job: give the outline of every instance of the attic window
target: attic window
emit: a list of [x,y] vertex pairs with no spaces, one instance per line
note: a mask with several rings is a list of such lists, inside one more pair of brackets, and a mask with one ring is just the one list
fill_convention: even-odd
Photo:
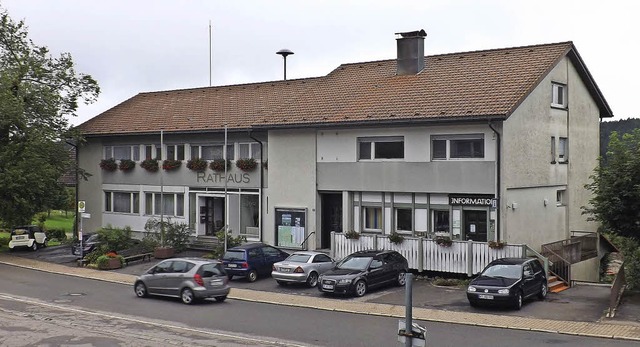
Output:
[[552,98],[551,105],[552,107],[565,108],[567,107],[567,89],[566,85],[558,83],[552,83]]

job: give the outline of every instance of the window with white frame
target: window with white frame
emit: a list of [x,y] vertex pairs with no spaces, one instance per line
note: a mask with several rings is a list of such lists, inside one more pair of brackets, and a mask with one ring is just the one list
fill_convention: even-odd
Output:
[[126,213],[131,214],[135,214],[139,213],[139,193],[135,192],[125,192],[109,191],[105,191],[105,211],[108,212]]
[[358,160],[373,160],[396,159],[404,159],[404,138],[400,136],[392,136],[390,137],[368,137],[358,138]]
[[[224,159],[224,144],[216,144],[212,145],[191,145],[191,158],[193,159],[198,158],[206,160]],[[227,144],[227,160],[234,160],[234,144]]]
[[184,194],[180,193],[151,193],[147,192],[145,195],[145,215],[160,215],[182,217],[184,216]]
[[551,149],[550,153],[551,157],[551,164],[555,164],[556,162],[556,145],[555,136],[551,136]]
[[396,230],[403,232],[412,232],[413,228],[412,208],[395,208],[395,214]]
[[246,159],[251,158],[255,159],[259,161],[260,159],[260,144],[256,142],[250,143],[238,143],[238,159]]
[[364,229],[370,231],[381,231],[383,227],[382,226],[382,207],[363,207],[364,221]]
[[564,163],[568,162],[568,139],[565,137],[559,137],[558,158],[559,163]]
[[140,159],[140,145],[119,145],[117,146],[104,146],[104,159],[108,159],[112,158],[116,160],[121,160],[126,159],[130,160],[139,161]]
[[185,159],[185,147],[182,143],[177,145],[168,145],[166,146],[167,150],[167,159],[177,160],[181,160],[180,161]]
[[431,136],[432,160],[438,160],[461,159],[480,159],[484,158],[484,134],[468,134],[466,135],[437,135]]
[[567,91],[566,85],[558,83],[552,83],[552,99],[551,106],[555,107],[566,108],[567,106],[566,89]]

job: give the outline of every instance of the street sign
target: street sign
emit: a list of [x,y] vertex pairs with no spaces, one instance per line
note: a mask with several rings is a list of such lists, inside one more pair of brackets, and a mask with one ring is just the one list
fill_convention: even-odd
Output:
[[81,217],[86,219],[90,219],[91,218],[91,214],[89,213],[81,213]]
[[80,213],[84,213],[86,208],[86,201],[80,200],[82,201],[78,201],[78,212]]

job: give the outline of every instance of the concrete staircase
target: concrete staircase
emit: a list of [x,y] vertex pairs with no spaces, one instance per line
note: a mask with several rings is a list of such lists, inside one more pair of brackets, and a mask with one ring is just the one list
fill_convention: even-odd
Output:
[[194,250],[209,251],[213,251],[214,247],[218,245],[219,243],[217,238],[212,236],[200,236],[196,237],[192,237],[189,243],[188,248]]
[[570,288],[568,284],[558,278],[557,276],[553,275],[549,275],[548,280],[548,288],[549,292],[556,293],[563,291]]

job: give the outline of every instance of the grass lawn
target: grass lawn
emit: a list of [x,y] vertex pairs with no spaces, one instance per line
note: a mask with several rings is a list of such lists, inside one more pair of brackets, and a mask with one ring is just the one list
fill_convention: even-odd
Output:
[[[53,210],[55,211],[51,211],[50,217],[45,221],[45,229],[61,229],[70,234],[73,230],[74,219],[75,217],[73,212],[68,212],[66,215],[64,211]],[[38,225],[38,222],[34,220],[34,224]]]

